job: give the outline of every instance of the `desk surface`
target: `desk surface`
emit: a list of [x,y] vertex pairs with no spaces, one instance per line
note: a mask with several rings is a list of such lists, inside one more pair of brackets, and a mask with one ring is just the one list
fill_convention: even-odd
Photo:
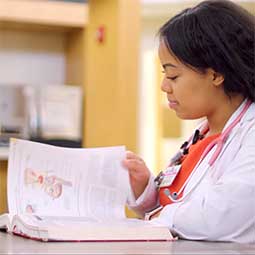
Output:
[[0,232],[0,254],[138,254],[204,254],[255,254],[255,244],[218,243],[212,242],[198,242],[181,240],[170,242],[104,242],[97,242],[95,243],[91,242],[85,243],[57,242],[45,243],[31,240],[5,233]]

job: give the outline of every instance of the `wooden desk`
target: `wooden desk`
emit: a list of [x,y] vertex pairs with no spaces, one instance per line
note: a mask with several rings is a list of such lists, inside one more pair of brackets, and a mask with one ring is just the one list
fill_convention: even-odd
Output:
[[101,242],[92,243],[94,242],[86,243],[64,243],[57,242],[45,243],[22,238],[1,232],[0,233],[0,254],[138,254],[211,254],[255,254],[255,244],[220,243],[210,242],[196,242],[180,240],[172,242],[115,242],[117,243],[112,242],[108,243]]

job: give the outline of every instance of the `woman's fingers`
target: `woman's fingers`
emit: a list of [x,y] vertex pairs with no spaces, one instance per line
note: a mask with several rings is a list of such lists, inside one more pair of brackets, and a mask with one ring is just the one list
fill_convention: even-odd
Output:
[[124,167],[128,170],[130,178],[130,183],[136,199],[141,195],[145,188],[148,182],[150,174],[150,172],[142,158],[141,158],[134,153],[130,151],[126,151],[126,157],[127,158],[122,161]]
[[144,168],[144,162],[139,161],[141,160],[135,159],[125,159],[127,160],[123,160],[123,165],[130,171],[139,171],[143,166]]
[[130,151],[127,151],[126,154],[126,159],[135,159],[143,163],[144,163],[143,159],[134,153]]
[[131,151],[127,151],[126,154],[126,159],[130,159],[133,160],[133,159],[138,161],[144,164],[145,164],[143,159]]

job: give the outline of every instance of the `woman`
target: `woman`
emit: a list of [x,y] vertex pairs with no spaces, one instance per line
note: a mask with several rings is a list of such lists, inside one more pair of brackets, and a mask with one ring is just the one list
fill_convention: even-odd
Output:
[[177,116],[182,119],[194,119],[205,117],[206,121],[195,131],[189,142],[183,144],[180,151],[174,156],[165,172],[156,178],[156,182],[143,160],[132,152],[128,152],[123,164],[129,171],[130,179],[133,195],[129,200],[129,206],[137,212],[142,215],[159,205],[157,213],[152,216],[154,223],[167,225],[173,233],[185,239],[200,240],[244,242],[255,242],[255,92],[254,55],[255,47],[254,43],[255,29],[254,17],[239,6],[229,1],[221,0],[210,0],[202,2],[193,8],[186,9],[163,25],[160,30],[159,57],[165,74],[161,87],[162,91],[166,93],[170,109],[175,111]]

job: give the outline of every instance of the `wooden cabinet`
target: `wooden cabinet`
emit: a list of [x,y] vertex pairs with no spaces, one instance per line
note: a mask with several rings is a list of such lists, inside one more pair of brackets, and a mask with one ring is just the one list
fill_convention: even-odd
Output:
[[[85,103],[83,114],[84,118],[83,129],[84,146],[91,147],[120,145],[125,144],[128,150],[137,151],[138,147],[138,120],[137,116],[139,73],[140,13],[140,1],[114,0],[89,0],[89,22],[88,18],[88,4],[81,3],[43,0],[0,0],[0,81],[5,83],[60,84],[81,85],[84,91]],[[1,181],[5,178],[7,163],[0,160]],[[100,27],[104,32],[104,40],[98,40],[98,34]],[[6,194],[2,192],[0,196],[0,204],[4,206]],[[2,206],[0,210],[5,211],[6,207]],[[5,189],[4,184],[0,184]]]
[[[84,64],[85,52],[84,33],[88,20],[88,11],[87,4],[81,3],[54,1],[36,0],[0,0],[0,66],[1,70],[0,83],[16,83],[35,84],[52,83],[76,85],[84,86]],[[0,213],[7,211],[6,190],[7,164],[7,150],[0,148]]]
[[6,183],[7,177],[7,162],[6,160],[4,161],[0,161],[0,214],[7,211],[7,181]]

